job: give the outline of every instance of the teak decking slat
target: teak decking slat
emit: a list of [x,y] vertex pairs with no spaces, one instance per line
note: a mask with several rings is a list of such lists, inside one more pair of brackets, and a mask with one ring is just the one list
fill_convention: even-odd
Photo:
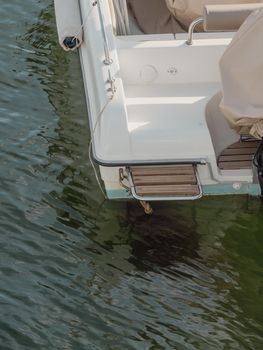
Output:
[[136,175],[134,176],[133,177],[134,183],[136,183],[136,185],[152,185],[157,184],[155,185],[162,184],[196,184],[196,177],[193,175],[173,175],[175,176],[169,175],[155,175],[157,176],[152,175],[148,175],[144,176],[140,175]]
[[242,162],[220,162],[219,164],[219,168],[223,170],[231,170],[244,169],[248,169],[252,167],[252,162],[244,161]]
[[250,155],[255,153],[257,149],[257,147],[250,148],[246,148],[242,147],[244,148],[234,149],[230,149],[228,148],[223,151],[220,156],[231,155]]
[[223,162],[231,162],[248,161],[252,161],[253,157],[253,155],[252,154],[248,154],[246,155],[221,155],[220,158],[220,163]]
[[233,144],[226,148],[231,149],[248,148],[257,148],[259,144],[259,141],[245,141],[241,142],[237,142]]
[[193,170],[192,166],[184,166],[180,165],[178,166],[173,166],[175,167],[169,166],[161,166],[137,167],[133,167],[132,166],[131,171],[134,176],[137,175],[142,175],[140,176],[147,175],[189,175],[193,174]]
[[218,165],[220,169],[225,170],[230,170],[247,169],[252,168],[253,160],[254,155],[256,151],[260,141],[254,140],[256,141],[246,141],[234,143],[223,150],[218,159]]

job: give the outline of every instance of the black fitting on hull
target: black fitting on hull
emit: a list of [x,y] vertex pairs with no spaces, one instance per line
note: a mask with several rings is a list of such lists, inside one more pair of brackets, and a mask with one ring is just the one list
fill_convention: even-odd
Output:
[[66,37],[63,42],[64,46],[69,49],[72,50],[73,50],[78,47],[80,42],[79,41],[77,38],[72,36],[73,37]]
[[257,169],[259,184],[261,188],[261,197],[263,200],[263,138],[262,138],[257,150],[255,154],[253,159],[253,163],[254,165]]

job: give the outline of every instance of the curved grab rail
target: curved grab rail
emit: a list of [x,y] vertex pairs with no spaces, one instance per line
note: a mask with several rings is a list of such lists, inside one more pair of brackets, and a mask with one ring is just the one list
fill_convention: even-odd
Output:
[[188,34],[188,38],[186,42],[187,45],[192,45],[193,43],[193,36],[194,30],[197,25],[202,23],[204,22],[204,18],[202,17],[200,17],[198,18],[192,22],[189,28]]

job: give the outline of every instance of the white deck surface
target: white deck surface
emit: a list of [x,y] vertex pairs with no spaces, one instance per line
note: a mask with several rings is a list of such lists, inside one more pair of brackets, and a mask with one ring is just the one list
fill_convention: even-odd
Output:
[[214,154],[212,143],[205,119],[205,110],[207,99],[219,90],[219,85],[214,83],[204,84],[180,84],[175,86],[171,85],[133,86],[129,86],[125,88],[128,116],[128,127],[133,157],[136,159],[198,159],[202,158],[207,159],[207,157]]

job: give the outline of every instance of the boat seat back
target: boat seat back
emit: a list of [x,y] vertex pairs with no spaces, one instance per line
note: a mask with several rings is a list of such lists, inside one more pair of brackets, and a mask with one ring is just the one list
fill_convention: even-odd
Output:
[[263,8],[263,3],[255,3],[251,4],[237,4],[215,5],[208,5],[204,7],[203,17],[204,21],[204,31],[237,31],[242,24],[250,14],[254,11],[258,9]]
[[153,0],[108,0],[111,14],[113,30],[116,35],[134,35],[153,34],[176,33],[184,32],[184,31],[176,20],[166,7],[164,0]]

